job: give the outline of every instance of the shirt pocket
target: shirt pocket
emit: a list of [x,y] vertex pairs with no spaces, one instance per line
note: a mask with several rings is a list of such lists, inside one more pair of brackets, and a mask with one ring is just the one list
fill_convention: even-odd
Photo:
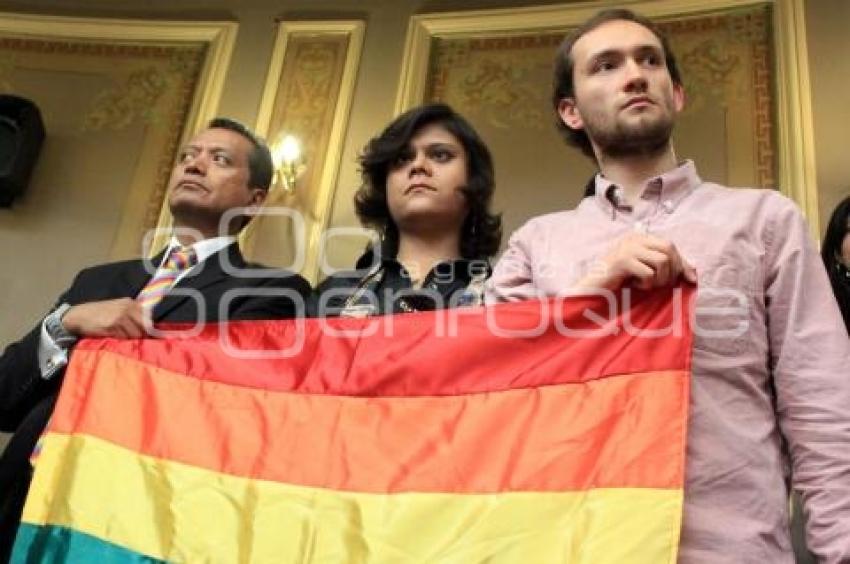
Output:
[[691,322],[696,349],[720,355],[739,355],[754,348],[758,341],[758,335],[764,333],[762,276],[760,270],[760,261],[750,261],[726,254],[721,257],[705,257],[697,263],[699,286]]

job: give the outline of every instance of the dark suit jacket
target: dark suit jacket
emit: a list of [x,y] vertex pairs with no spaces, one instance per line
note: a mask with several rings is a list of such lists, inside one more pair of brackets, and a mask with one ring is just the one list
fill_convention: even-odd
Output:
[[[310,285],[298,275],[279,270],[262,273],[259,266],[246,263],[237,245],[233,244],[208,258],[175,285],[175,290],[156,305],[152,313],[154,322],[194,322],[200,319],[212,322],[224,319],[238,320],[291,318],[303,314],[303,305],[310,293]],[[0,459],[0,562],[5,562],[16,530],[31,477],[29,457],[52,412],[62,377],[61,372],[48,380],[42,379],[37,357],[41,328],[41,322],[21,340],[8,346],[0,358],[0,430],[15,433]],[[161,254],[150,261],[134,260],[100,265],[85,269],[76,276],[70,288],[60,296],[56,303],[78,304],[124,297],[135,297],[149,280],[162,258]],[[241,295],[231,292],[239,289],[284,291],[286,296]],[[231,266],[254,276],[234,275]],[[202,304],[186,293],[203,297]]]

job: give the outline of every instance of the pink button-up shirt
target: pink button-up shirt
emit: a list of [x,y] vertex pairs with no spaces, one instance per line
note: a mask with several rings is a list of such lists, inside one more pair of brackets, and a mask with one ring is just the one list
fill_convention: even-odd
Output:
[[807,231],[806,224],[793,203],[773,190],[732,189],[701,181],[690,161],[648,183],[633,210],[615,209],[605,195],[612,183],[597,175],[595,197],[584,199],[576,209],[533,218],[512,236],[508,248],[496,267],[488,288],[488,301],[520,300],[564,292],[582,277],[623,236],[635,229],[672,241],[687,260],[696,267],[699,279],[693,357],[693,373],[687,454],[684,515],[679,562],[776,564],[793,563],[788,522],[788,482],[801,493],[808,518],[807,535],[808,547],[826,563],[850,562],[850,346],[821,261]]

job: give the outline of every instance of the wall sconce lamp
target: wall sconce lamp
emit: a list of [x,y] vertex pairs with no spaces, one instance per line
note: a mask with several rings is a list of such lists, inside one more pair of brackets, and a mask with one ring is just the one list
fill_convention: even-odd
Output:
[[302,162],[301,145],[297,138],[292,135],[287,134],[282,136],[277,143],[273,146],[271,151],[273,164],[275,169],[273,184],[282,188],[285,192],[290,193],[294,191],[297,179],[306,169],[306,165]]

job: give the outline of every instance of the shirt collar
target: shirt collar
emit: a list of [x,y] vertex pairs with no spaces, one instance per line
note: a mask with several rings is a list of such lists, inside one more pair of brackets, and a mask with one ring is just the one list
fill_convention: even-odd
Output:
[[[678,166],[658,176],[653,177],[647,180],[639,197],[644,200],[659,200],[665,207],[669,207],[668,211],[672,212],[689,193],[702,183],[692,160],[686,160]],[[607,214],[617,209],[609,198],[608,194],[612,194],[616,197],[617,186],[599,172],[595,178],[595,193],[594,198],[597,203]]]
[[[237,241],[235,236],[220,236],[199,241],[190,246],[194,249],[199,263]],[[165,254],[163,261],[167,258],[173,249],[182,246],[176,237],[172,236]]]

